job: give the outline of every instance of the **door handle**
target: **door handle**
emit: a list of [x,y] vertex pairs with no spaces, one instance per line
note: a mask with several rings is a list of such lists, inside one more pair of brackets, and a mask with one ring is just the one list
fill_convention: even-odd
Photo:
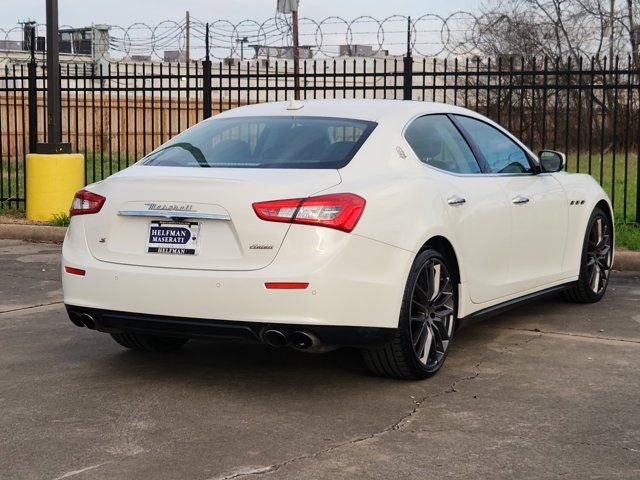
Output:
[[455,195],[448,198],[447,201],[448,204],[453,206],[460,205],[466,203],[466,199]]
[[518,195],[512,198],[512,203],[517,204],[525,204],[529,202],[530,201],[529,198],[525,197],[521,195]]

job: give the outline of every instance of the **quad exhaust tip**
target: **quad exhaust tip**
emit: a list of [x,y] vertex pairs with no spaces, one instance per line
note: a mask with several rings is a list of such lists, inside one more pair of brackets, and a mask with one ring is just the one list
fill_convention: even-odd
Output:
[[87,328],[91,329],[95,329],[95,322],[92,316],[86,313],[84,313],[80,315],[80,320]]
[[269,345],[275,347],[283,347],[287,345],[299,350],[309,350],[320,345],[319,339],[314,335],[308,332],[302,331],[295,331],[288,335],[280,330],[268,329],[263,332],[262,337],[264,342]]
[[301,331],[294,331],[290,337],[290,341],[293,347],[297,349],[305,350],[318,345],[320,341],[314,335],[307,332]]
[[73,324],[79,327],[84,327],[84,324],[80,316],[81,315],[76,312],[69,312],[69,317]]
[[284,347],[287,343],[287,339],[284,333],[278,330],[270,329],[263,332],[263,338],[264,342],[271,346],[276,347]]

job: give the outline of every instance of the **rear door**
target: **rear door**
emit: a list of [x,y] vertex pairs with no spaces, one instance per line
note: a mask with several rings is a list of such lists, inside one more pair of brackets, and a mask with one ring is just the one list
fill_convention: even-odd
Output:
[[511,219],[509,259],[510,266],[508,277],[512,293],[524,292],[560,279],[562,271],[568,221],[568,208],[565,194],[559,182],[551,174],[539,174],[525,150],[507,135],[488,123],[470,117],[456,116],[456,120],[478,152],[487,176],[494,179],[500,186],[509,204]]
[[455,244],[468,284],[468,289],[473,303],[484,303],[509,294],[508,278],[511,219],[508,204],[501,186],[495,178],[483,175],[471,149],[461,134],[446,115],[426,115],[413,121],[406,129],[405,137],[420,160],[431,168],[428,174],[437,178],[441,196],[447,207],[451,228],[455,236]]

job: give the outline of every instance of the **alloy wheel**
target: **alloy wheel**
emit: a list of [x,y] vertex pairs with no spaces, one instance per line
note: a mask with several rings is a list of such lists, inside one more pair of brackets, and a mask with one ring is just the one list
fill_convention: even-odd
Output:
[[432,258],[426,262],[417,276],[412,291],[410,314],[410,331],[414,352],[419,362],[429,371],[434,371],[438,369],[443,360],[452,337],[455,318],[455,310],[454,287],[451,275],[445,264],[437,259]]
[[593,293],[597,295],[606,288],[611,268],[612,252],[612,240],[609,222],[602,216],[598,216],[593,223],[589,234],[586,255],[586,272],[589,286]]

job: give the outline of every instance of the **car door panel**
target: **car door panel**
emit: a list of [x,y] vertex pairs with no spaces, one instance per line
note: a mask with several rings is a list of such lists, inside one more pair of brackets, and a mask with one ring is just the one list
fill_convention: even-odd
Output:
[[[510,290],[506,282],[509,266],[510,236],[503,233],[511,231],[511,218],[508,213],[509,207],[503,190],[495,178],[481,175],[449,176],[440,180],[442,198],[446,205],[451,227],[465,273],[469,295],[472,303],[484,303],[509,294]],[[463,199],[463,204],[454,202]]]
[[522,175],[495,177],[500,184],[509,200],[512,220],[509,277],[509,282],[514,293],[528,290],[558,280],[562,275],[567,232],[568,212],[566,197],[561,185],[552,175],[545,174],[537,175]]

